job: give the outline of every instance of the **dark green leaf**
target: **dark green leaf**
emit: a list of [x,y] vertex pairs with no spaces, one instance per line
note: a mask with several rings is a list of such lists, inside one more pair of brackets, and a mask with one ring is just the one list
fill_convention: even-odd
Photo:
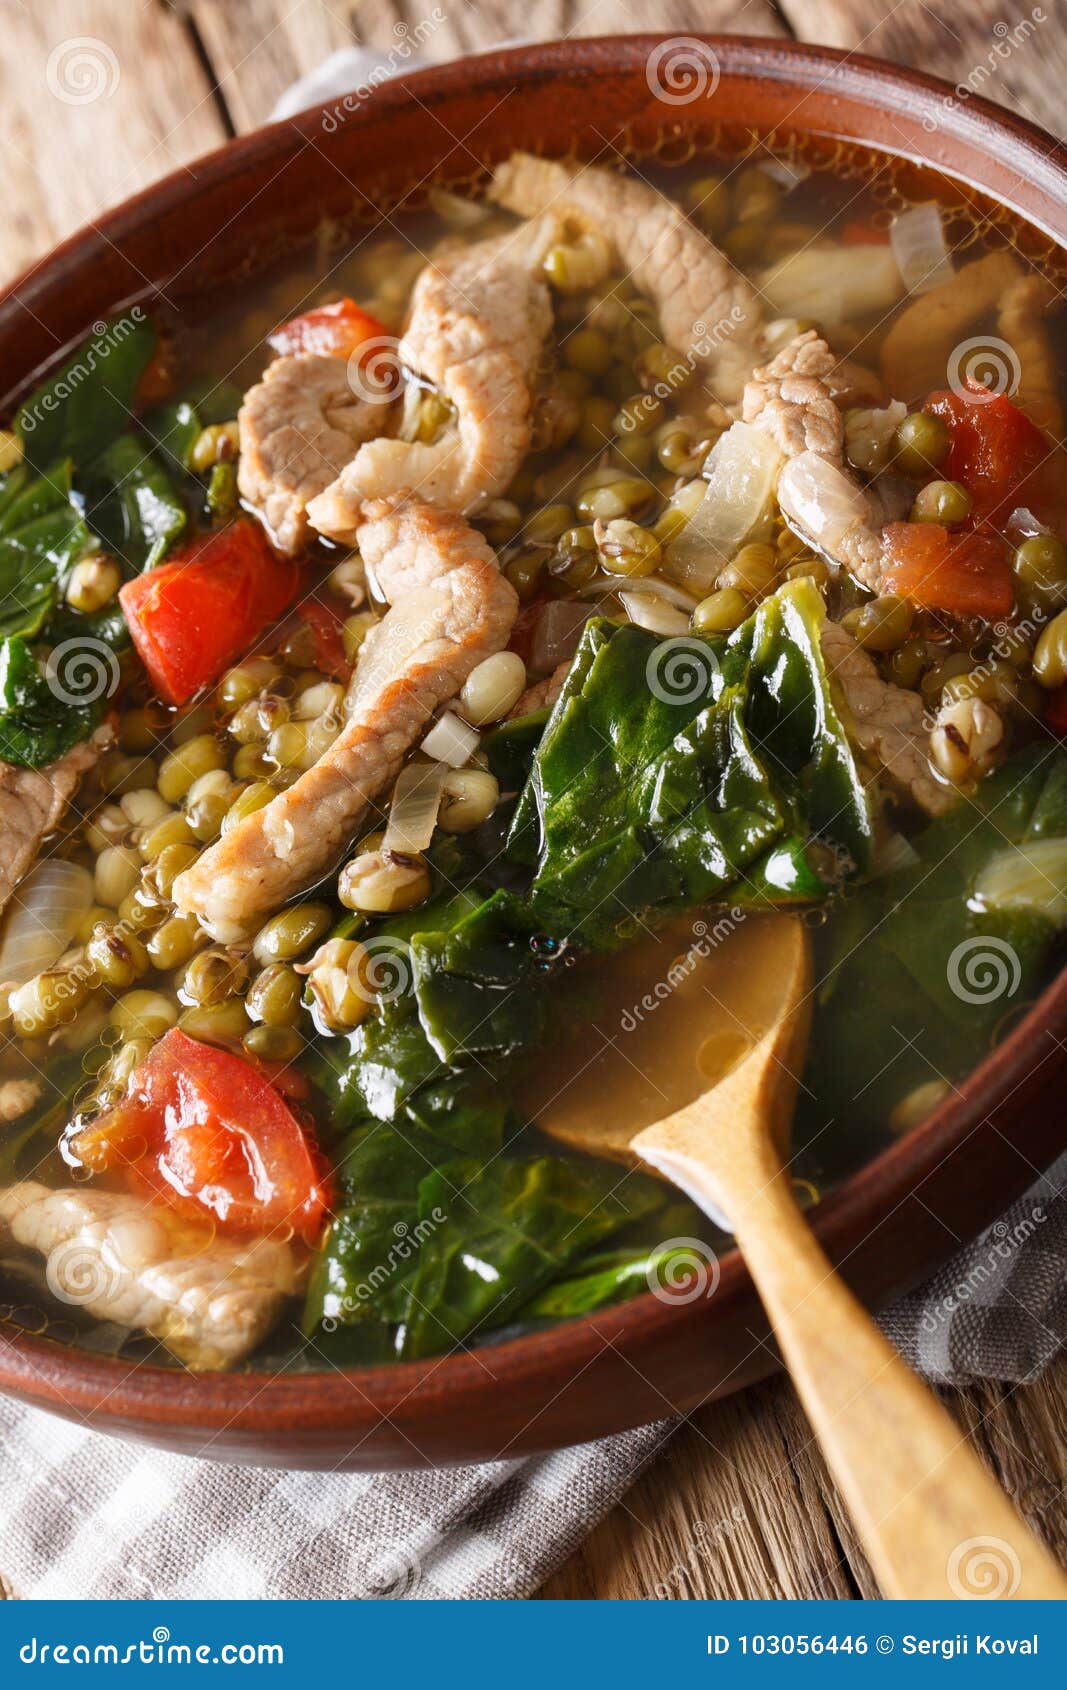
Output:
[[58,371],[33,391],[17,412],[14,426],[21,439],[27,461],[42,470],[59,458],[70,457],[78,466],[94,460],[126,426],[136,387],[155,347],[156,331],[142,308],[135,306],[101,326],[101,331],[88,337]]
[[711,901],[766,902],[822,897],[833,883],[816,868],[810,846],[820,836],[852,867],[866,866],[872,825],[864,788],[831,697],[818,640],[825,609],[812,583],[798,580],[777,591],[730,639],[661,640],[639,628],[592,621],[538,748],[509,841],[509,854],[527,863],[536,844],[537,869],[530,900],[533,917],[550,933],[601,950],[632,936],[636,922]]
[[546,1157],[531,1161],[499,1158],[483,1168],[468,1162],[448,1163],[423,1180],[419,1189],[419,1223],[424,1228],[410,1285],[409,1306],[402,1333],[401,1354],[412,1359],[453,1347],[484,1327],[505,1322],[577,1257],[662,1201],[662,1188],[643,1176],[591,1161]]
[[186,525],[186,510],[167,470],[139,435],[127,433],[120,435],[92,464],[83,477],[90,523],[112,553],[122,562],[127,576],[157,567]]
[[89,535],[77,506],[71,500],[71,466],[68,460],[52,466],[47,475],[35,476],[23,465],[0,479],[0,638],[20,635],[30,640],[40,632],[54,609],[63,582],[88,545]]
[[13,637],[0,641],[0,761],[35,768],[47,766],[80,741],[88,738],[100,716],[100,706],[97,700],[82,705],[72,701],[65,685],[50,684],[46,671],[21,638]]

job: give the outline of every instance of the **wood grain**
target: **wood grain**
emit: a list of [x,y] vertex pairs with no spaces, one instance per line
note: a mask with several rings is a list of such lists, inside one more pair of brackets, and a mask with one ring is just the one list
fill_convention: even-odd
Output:
[[[339,45],[368,43],[387,49],[435,9],[421,0],[121,0],[34,0],[6,7],[0,90],[5,118],[6,217],[0,223],[0,276],[8,276],[100,209],[237,132],[262,122],[285,87]],[[540,1593],[561,1598],[870,1597],[877,1592],[791,1387],[779,1379],[691,1415],[623,1501]],[[1062,90],[1067,73],[1067,22],[1056,0],[1045,0],[1046,21],[1004,56],[994,24],[1015,14],[990,0],[681,0],[543,0],[535,13],[516,0],[435,0],[445,19],[426,40],[427,57],[443,59],[519,35],[727,29],[752,34],[785,32],[923,66],[1063,133]],[[1063,1559],[1067,1541],[1067,1358],[1061,1358],[1040,1382],[1012,1389],[984,1383],[945,1398],[1030,1523]],[[55,97],[46,81],[49,57],[64,41],[93,36],[117,55],[120,75],[109,95],[79,106]]]
[[104,209],[219,143],[227,133],[212,98],[210,82],[181,19],[161,4],[128,4],[126,0],[45,0],[42,4],[6,6],[0,72],[0,99],[5,119],[5,214],[0,242],[0,273],[8,277],[81,224],[91,221]]
[[912,0],[900,5],[891,0],[780,0],[780,13],[797,38],[861,51],[939,75],[958,86],[962,100],[978,93],[1061,135],[1064,127],[1062,91],[1067,73],[1067,25],[1061,0],[1007,7],[999,0]]

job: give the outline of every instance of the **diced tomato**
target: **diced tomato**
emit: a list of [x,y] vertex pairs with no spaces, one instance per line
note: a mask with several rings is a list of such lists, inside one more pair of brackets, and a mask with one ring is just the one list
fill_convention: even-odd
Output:
[[316,308],[282,325],[268,336],[268,342],[275,351],[284,354],[318,354],[349,358],[363,343],[390,338],[388,328],[348,297],[336,302]]
[[219,1230],[231,1234],[274,1234],[290,1228],[309,1243],[317,1242],[324,1228],[330,1192],[318,1154],[277,1088],[253,1064],[230,1052],[199,1043],[175,1028],[165,1035],[134,1074],[126,1096],[74,1139],[74,1149],[88,1168],[121,1171],[127,1184],[167,1200],[190,1218],[211,1216]]
[[938,524],[904,522],[888,524],[884,532],[887,561],[883,577],[886,590],[902,595],[920,607],[964,617],[980,617],[990,621],[1010,614],[1014,600],[1013,578],[1005,547],[993,534],[972,532],[954,533]]
[[867,245],[877,245],[882,246],[890,244],[889,230],[875,227],[866,219],[857,218],[846,223],[839,234],[841,243],[848,246]]
[[1018,506],[1028,506],[1045,521],[1054,520],[1057,508],[1062,511],[1064,492],[1056,483],[1062,478],[1053,447],[1041,430],[1006,395],[995,395],[975,381],[967,381],[967,392],[939,391],[930,395],[923,409],[943,420],[950,432],[950,452],[940,472],[945,478],[961,482],[974,497],[976,518],[997,522]]
[[290,604],[298,589],[299,571],[293,560],[277,556],[258,524],[242,517],[220,532],[193,544],[164,565],[124,584],[119,596],[135,647],[160,697],[180,706],[218,678]]
[[1044,709],[1044,722],[1052,733],[1060,737],[1067,736],[1067,682],[1049,693]]
[[316,668],[334,679],[347,682],[353,668],[345,654],[342,631],[343,617],[338,609],[315,598],[309,598],[298,607],[298,615],[310,628],[314,639]]

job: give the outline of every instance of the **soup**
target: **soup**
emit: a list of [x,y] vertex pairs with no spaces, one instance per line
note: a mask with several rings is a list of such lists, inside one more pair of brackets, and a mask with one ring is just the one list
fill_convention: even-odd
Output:
[[[631,1063],[635,1117],[679,1107],[745,1055],[753,1030],[711,1024],[708,981],[729,1008],[731,934],[799,910],[811,928],[819,984],[790,1167],[808,1199],[936,1109],[1049,978],[1067,908],[1067,490],[1062,461],[1062,312],[1028,236],[924,174],[872,158],[835,168],[764,148],[648,176],[514,156],[476,199],[434,189],[427,209],[305,255],[195,322],[147,300],[99,328],[20,408],[0,438],[0,829],[0,1026],[0,1289],[7,1318],[65,1341],[202,1369],[360,1364],[433,1355],[678,1282],[687,1252],[716,1236],[697,1209],[653,1176],[545,1137],[537,1119],[563,1088],[578,1124],[594,1112],[604,1063]],[[656,1014],[674,997],[691,1006],[692,1050],[670,1040]]]

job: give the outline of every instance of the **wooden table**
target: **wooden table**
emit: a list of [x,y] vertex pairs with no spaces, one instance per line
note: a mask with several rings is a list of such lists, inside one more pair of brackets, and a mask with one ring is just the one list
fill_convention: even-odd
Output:
[[[676,0],[541,0],[535,12],[513,0],[358,0],[8,0],[0,85],[5,131],[6,215],[0,227],[0,275],[9,276],[105,208],[233,135],[262,123],[285,86],[341,44],[395,44],[398,23],[415,30],[425,16],[446,15],[426,41],[427,57],[443,59],[528,33],[535,15],[539,35],[598,34],[619,30],[728,30],[750,34],[789,34],[882,56],[943,74],[1062,133],[1062,92],[1067,76],[1067,19],[1058,0],[1007,8],[998,0]],[[789,1384],[776,1380],[693,1415],[615,1511],[545,1587],[546,1597],[857,1597],[877,1592]],[[951,1396],[950,1403],[977,1447],[1039,1533],[1067,1560],[1067,1362],[1065,1358],[1040,1382],[1016,1390],[985,1384]],[[993,54],[996,24],[1032,16],[1040,23],[1026,44],[1004,59]],[[79,74],[104,78],[106,96],[78,104]],[[79,38],[92,38],[79,73]]]

